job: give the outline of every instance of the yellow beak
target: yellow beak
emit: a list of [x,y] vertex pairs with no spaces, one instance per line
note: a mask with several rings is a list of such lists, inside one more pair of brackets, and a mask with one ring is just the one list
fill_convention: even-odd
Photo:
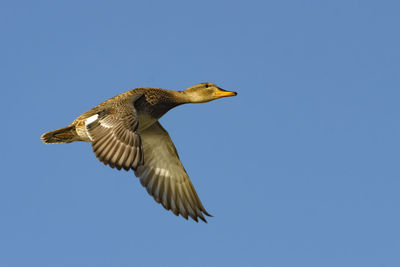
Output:
[[228,97],[232,96],[236,96],[237,94],[236,92],[228,91],[221,90],[216,92],[215,93],[215,97],[217,98]]

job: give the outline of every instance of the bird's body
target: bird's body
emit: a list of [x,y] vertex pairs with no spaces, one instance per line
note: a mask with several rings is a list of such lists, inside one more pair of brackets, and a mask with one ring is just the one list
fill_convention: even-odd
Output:
[[179,105],[187,103],[204,103],[222,97],[237,95],[235,93],[222,90],[212,83],[202,83],[189,88],[184,91],[175,91],[157,88],[137,88],[113,97],[81,115],[68,126],[42,135],[42,140],[46,143],[68,143],[76,141],[82,141],[91,142],[94,153],[103,163],[117,169],[134,170],[136,176],[140,178],[142,184],[157,202],[161,203],[167,210],[171,209],[176,215],[180,214],[187,219],[188,215],[195,220],[199,218],[205,221],[203,214],[210,216],[204,208],[199,199],[180,160],[177,152],[167,132],[158,121],[169,110]]
[[79,116],[72,124],[76,127],[78,135],[82,140],[73,140],[76,141],[85,141],[89,142],[91,141],[86,131],[85,120],[103,110],[108,109],[113,109],[117,110],[129,106],[126,104],[131,102],[136,98],[144,97],[141,99],[137,99],[135,103],[135,108],[139,122],[139,131],[143,131],[154,123],[160,118],[169,110],[178,105],[183,104],[177,102],[179,98],[180,92],[157,88],[137,88],[118,95],[104,102]]

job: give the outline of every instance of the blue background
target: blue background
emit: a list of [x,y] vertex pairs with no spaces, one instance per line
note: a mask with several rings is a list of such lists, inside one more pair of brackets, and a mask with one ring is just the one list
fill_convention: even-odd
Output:
[[[2,140],[0,192],[0,266],[316,266],[400,266],[400,170],[399,166],[400,136],[399,109],[400,87],[399,1],[204,1],[3,1],[0,8],[1,94]],[[132,172],[118,172],[98,162],[87,143],[44,145],[39,138],[42,133],[65,126],[83,112],[111,97],[133,88],[145,86],[180,90],[203,81],[213,82],[225,89],[237,91],[239,96],[199,105],[184,105],[171,111],[160,120],[172,137],[188,172],[206,208],[213,215],[208,224],[187,221],[166,211],[149,197]]]

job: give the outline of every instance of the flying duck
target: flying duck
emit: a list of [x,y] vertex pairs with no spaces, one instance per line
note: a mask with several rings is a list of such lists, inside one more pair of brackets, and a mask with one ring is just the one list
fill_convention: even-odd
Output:
[[175,91],[158,88],[139,88],[128,91],[112,98],[102,103],[81,115],[66,127],[43,134],[41,138],[46,144],[61,143],[69,143],[77,141],[91,142],[93,151],[98,159],[103,163],[119,170],[123,169],[127,171],[132,169],[149,194],[153,196],[156,202],[161,203],[165,209],[170,210],[176,215],[182,215],[186,220],[190,217],[197,222],[199,218],[206,222],[204,215],[211,216],[203,206],[180,160],[176,149],[168,133],[158,121],[169,110],[179,105],[189,103],[205,103],[223,97],[236,96],[236,92],[226,91],[211,83],[201,83],[181,91]]

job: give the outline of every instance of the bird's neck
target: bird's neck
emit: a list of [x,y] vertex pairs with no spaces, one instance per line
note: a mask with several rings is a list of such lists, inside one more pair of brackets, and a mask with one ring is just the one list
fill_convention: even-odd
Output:
[[211,101],[209,99],[205,99],[204,96],[200,95],[198,92],[194,91],[190,91],[184,90],[186,91],[170,91],[174,96],[174,98],[178,105],[190,103],[202,103]]
[[183,91],[169,91],[172,97],[171,96],[171,101],[173,101],[174,105],[175,106],[177,106],[183,104],[192,103],[190,95],[187,94]]

